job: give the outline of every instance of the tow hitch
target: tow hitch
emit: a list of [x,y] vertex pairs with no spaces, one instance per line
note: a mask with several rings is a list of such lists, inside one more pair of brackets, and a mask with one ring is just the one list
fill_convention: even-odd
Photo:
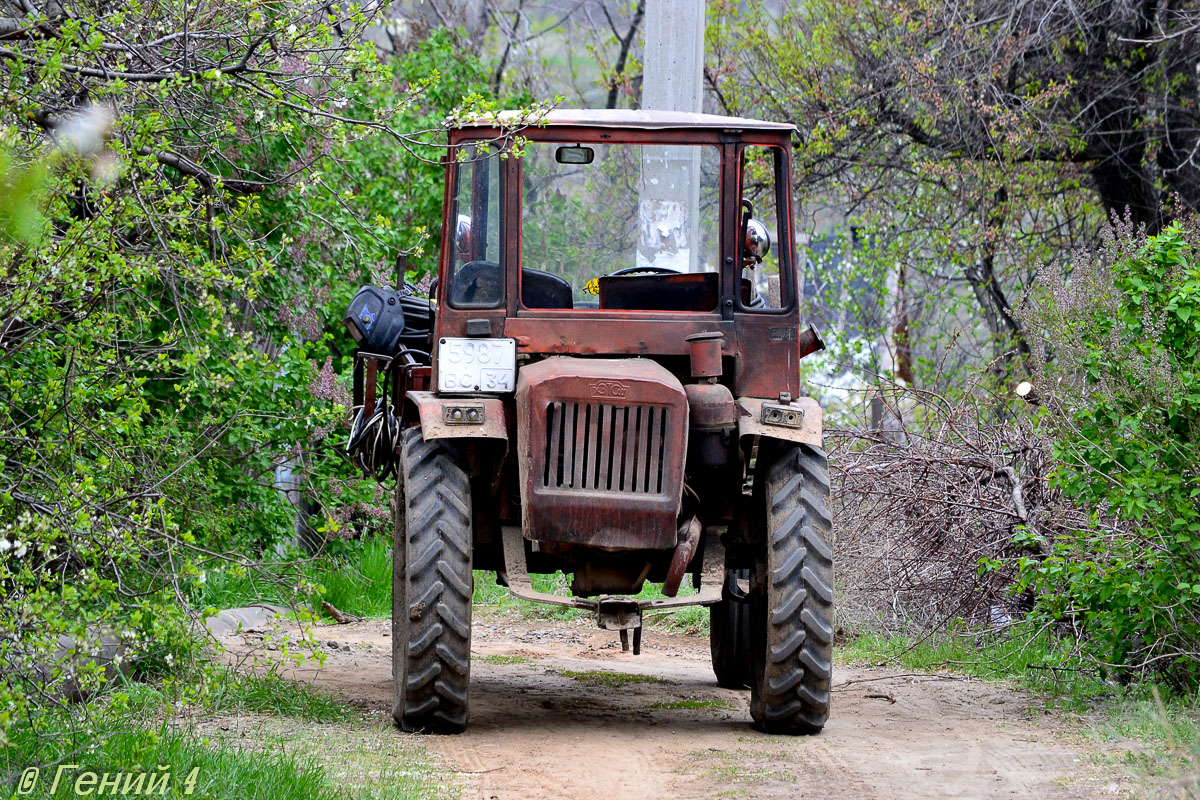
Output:
[[641,647],[642,621],[642,611],[636,600],[620,597],[601,597],[598,601],[598,627],[607,630],[615,630],[619,632],[623,651],[630,651],[629,630],[633,630],[633,655],[639,655]]

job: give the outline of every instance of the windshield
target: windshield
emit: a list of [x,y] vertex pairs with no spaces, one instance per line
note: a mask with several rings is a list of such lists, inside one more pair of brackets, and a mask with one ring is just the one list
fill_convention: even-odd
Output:
[[714,146],[612,144],[576,144],[529,142],[522,158],[522,299],[531,308],[622,308],[711,311],[716,307],[718,291],[719,153]]

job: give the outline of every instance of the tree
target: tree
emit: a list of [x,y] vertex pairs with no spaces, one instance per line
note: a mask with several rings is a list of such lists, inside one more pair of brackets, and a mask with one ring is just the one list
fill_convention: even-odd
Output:
[[[440,25],[455,35],[457,47],[491,66],[490,94],[497,96],[545,98],[563,96],[572,106],[617,108],[623,99],[636,107],[640,77],[639,42],[645,17],[645,0],[426,0],[422,2],[394,3],[388,13],[401,21],[398,27],[405,32]],[[393,43],[402,37],[391,35]]]
[[1044,543],[1047,557],[1021,560],[1021,582],[1038,593],[1038,613],[1049,623],[1069,622],[1088,633],[1088,653],[1109,671],[1136,669],[1163,677],[1190,691],[1200,682],[1200,462],[1200,228],[1195,217],[1171,224],[1148,238],[1127,219],[1105,230],[1101,248],[1076,256],[1068,285],[1048,270],[1044,299],[1028,309],[1022,319],[1043,350],[1055,355],[1037,371],[1042,425],[1053,444],[1056,465],[1051,483],[1090,513],[1090,525],[1068,528]]
[[[112,6],[104,1],[40,5],[25,1],[0,4],[0,67],[6,99],[0,114],[0,185],[8,192],[0,209],[0,703],[0,741],[16,718],[37,729],[38,709],[60,703],[57,637],[65,634],[85,648],[105,631],[118,631],[143,670],[186,656],[197,616],[187,599],[210,570],[241,569],[291,525],[291,510],[272,488],[272,468],[290,453],[307,450],[309,477],[321,491],[326,529],[337,528],[337,510],[375,496],[342,465],[331,442],[348,404],[335,373],[351,347],[325,327],[336,286],[357,281],[420,246],[437,200],[429,198],[446,121],[489,112],[476,62],[450,59],[444,34],[396,65],[383,63],[362,36],[373,20],[354,6],[217,0]],[[93,670],[81,683],[94,689],[101,677]]]
[[[741,15],[734,2],[711,9],[709,86],[726,109],[792,120],[801,130],[796,145],[802,199],[811,209],[832,206],[853,225],[896,246],[880,269],[893,269],[899,260],[915,269],[915,292],[958,297],[964,283],[1000,364],[1010,363],[1004,354],[1028,351],[1027,337],[1013,309],[1039,264],[1092,238],[1111,212],[1129,212],[1152,233],[1177,211],[1200,208],[1198,85],[1194,67],[1200,12],[1195,4],[1111,2],[957,2],[855,0],[806,4],[773,17],[762,2]],[[957,308],[940,301],[918,305],[912,324],[925,330],[960,327]],[[956,308],[954,317],[937,319],[933,308]]]

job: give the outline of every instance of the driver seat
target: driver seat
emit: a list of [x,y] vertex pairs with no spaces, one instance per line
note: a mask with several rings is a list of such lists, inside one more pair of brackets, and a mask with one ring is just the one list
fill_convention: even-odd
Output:
[[557,309],[569,309],[573,307],[573,296],[571,284],[560,276],[547,272],[530,268],[524,268],[521,275],[522,297],[522,304],[528,308]]
[[[469,307],[474,304],[494,304],[504,295],[504,288],[501,283],[503,275],[500,265],[493,261],[477,260],[461,265],[452,278],[451,289],[451,301],[453,305]],[[572,309],[572,289],[570,284],[562,277],[543,271],[527,268],[522,270],[522,303],[528,308],[559,309]]]

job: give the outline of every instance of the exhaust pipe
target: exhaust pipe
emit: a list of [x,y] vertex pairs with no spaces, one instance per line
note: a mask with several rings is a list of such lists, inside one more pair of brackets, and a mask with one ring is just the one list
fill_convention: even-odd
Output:
[[813,325],[810,324],[807,329],[801,332],[798,337],[799,358],[803,358],[811,354],[825,349],[825,343]]
[[663,594],[667,597],[675,597],[677,593],[688,566],[695,554],[700,540],[701,526],[697,517],[693,516],[678,530],[678,543],[673,555],[663,588]]

